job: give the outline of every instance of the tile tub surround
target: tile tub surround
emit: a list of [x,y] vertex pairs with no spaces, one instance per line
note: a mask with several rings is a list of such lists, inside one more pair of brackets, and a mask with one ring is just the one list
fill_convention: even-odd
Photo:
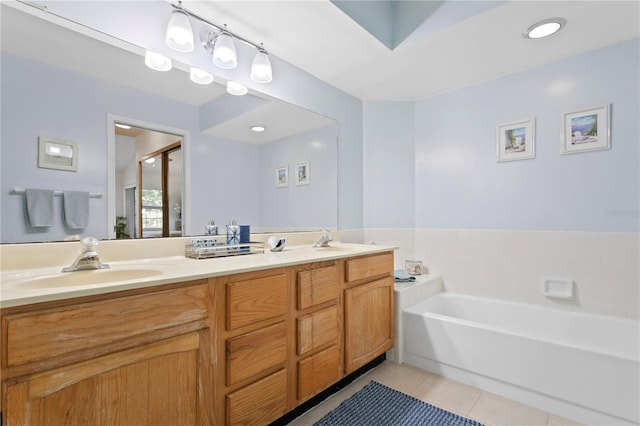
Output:
[[[636,319],[640,318],[640,234],[636,232],[575,232],[555,231],[421,228],[417,229],[370,229],[341,231],[342,239],[355,242],[361,236],[360,242],[399,245],[395,258],[396,268],[402,268],[406,259],[421,259],[431,272],[442,274],[446,291],[503,299],[552,307]],[[575,282],[576,300],[547,299],[542,293],[544,278],[571,279]]]

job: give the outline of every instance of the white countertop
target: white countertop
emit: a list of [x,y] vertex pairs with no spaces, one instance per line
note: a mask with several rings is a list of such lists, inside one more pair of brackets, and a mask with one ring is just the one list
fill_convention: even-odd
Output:
[[177,282],[201,279],[219,276],[335,259],[377,253],[397,249],[391,246],[337,243],[333,243],[328,248],[314,248],[308,245],[302,246],[289,246],[280,252],[265,251],[264,253],[207,259],[193,259],[182,256],[162,257],[109,262],[108,258],[102,261],[110,264],[110,269],[61,273],[62,265],[54,267],[3,270],[0,276],[0,308],[4,308],[29,304],[149,287]]

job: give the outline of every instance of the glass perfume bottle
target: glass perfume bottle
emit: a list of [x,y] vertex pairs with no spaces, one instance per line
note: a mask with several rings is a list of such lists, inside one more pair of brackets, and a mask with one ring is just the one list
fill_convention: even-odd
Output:
[[218,235],[218,227],[213,219],[210,219],[208,224],[205,227],[205,231],[206,235]]
[[240,244],[240,229],[237,224],[235,219],[231,219],[230,225],[226,225],[226,242],[228,245],[235,244]]

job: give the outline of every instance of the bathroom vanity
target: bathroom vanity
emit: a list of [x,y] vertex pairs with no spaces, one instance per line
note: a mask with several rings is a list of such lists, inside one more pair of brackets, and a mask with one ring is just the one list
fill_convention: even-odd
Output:
[[109,282],[83,296],[81,284],[62,298],[53,291],[50,299],[32,303],[6,302],[1,312],[2,408],[4,425],[36,425],[54,423],[97,425],[102,424],[156,425],[161,424],[269,424],[393,347],[393,248],[372,246],[338,244],[328,249],[289,248],[283,252],[247,256],[229,261],[222,259],[198,260],[173,257],[153,260],[146,266],[170,270],[169,276],[135,279],[110,289]]

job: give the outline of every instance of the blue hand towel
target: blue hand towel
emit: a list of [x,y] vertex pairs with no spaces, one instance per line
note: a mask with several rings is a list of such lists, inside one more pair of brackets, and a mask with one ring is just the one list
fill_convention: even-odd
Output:
[[86,228],[88,224],[89,214],[89,192],[69,191],[63,191],[64,203],[64,216],[66,224],[69,228],[74,229]]
[[30,189],[26,189],[25,194],[28,220],[31,227],[47,227],[52,226],[53,220],[54,190]]

